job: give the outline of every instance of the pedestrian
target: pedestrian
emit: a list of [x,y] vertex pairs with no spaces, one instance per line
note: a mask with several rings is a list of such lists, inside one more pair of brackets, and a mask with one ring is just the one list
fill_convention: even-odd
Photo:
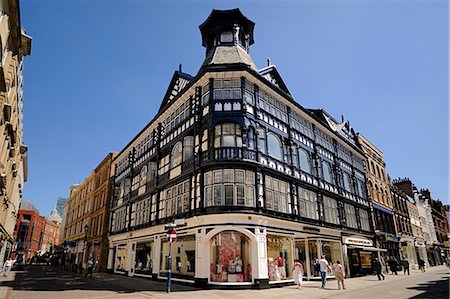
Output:
[[401,261],[401,265],[403,269],[404,274],[405,276],[407,272],[409,276],[410,274],[409,263],[407,259],[404,259]]
[[322,284],[321,288],[325,288],[326,284],[326,277],[328,270],[331,270],[329,264],[327,260],[326,260],[324,255],[322,255],[320,260],[318,262],[320,266],[320,273],[322,281]]
[[3,265],[3,276],[7,277],[9,273],[13,265],[13,264],[17,261],[10,258],[6,261],[5,262]]
[[338,260],[334,266],[333,264],[333,268],[335,275],[335,277],[337,281],[338,287],[338,289],[341,289],[341,284],[342,286],[342,288],[345,289],[344,280],[345,276],[343,268],[340,261]]
[[392,273],[393,274],[398,275],[397,270],[398,272],[398,267],[399,265],[397,261],[394,257],[390,257],[390,258],[388,262],[389,267]]
[[90,276],[91,279],[92,277],[92,276],[94,268],[94,261],[92,257],[91,256],[87,263],[87,271],[85,275],[85,277]]
[[373,264],[373,269],[375,272],[379,280],[381,280],[381,276],[384,281],[385,279],[385,277],[382,272],[382,266],[378,258],[375,258],[375,260]]
[[295,282],[297,284],[297,288],[300,289],[304,273],[303,266],[299,260],[297,259],[294,260],[294,265],[293,269]]
[[419,266],[419,269],[423,272],[425,272],[425,263],[423,259],[419,258],[418,262]]

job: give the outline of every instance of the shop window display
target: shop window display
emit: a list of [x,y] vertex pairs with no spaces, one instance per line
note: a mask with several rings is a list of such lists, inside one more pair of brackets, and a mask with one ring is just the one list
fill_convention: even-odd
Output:
[[[178,237],[176,242],[172,244],[172,275],[175,277],[179,276],[181,277],[185,276],[193,277],[195,273],[195,235],[189,235],[187,236],[182,236]],[[160,273],[168,273],[168,267],[169,245],[167,240],[163,240],[161,244],[161,249],[160,262],[161,260],[160,269]]]
[[119,245],[117,246],[116,257],[116,263],[115,267],[116,271],[126,271],[126,265],[127,249],[127,245],[125,244],[123,245]]
[[136,245],[135,266],[135,273],[138,274],[151,275],[152,273],[153,268],[152,255],[152,246],[153,242],[145,242],[141,243],[137,243]]
[[342,261],[340,248],[340,244],[339,242],[327,241],[321,241],[322,253],[330,264],[335,264],[337,260]]
[[273,235],[267,235],[267,247],[268,267],[269,281],[276,281],[289,279],[291,275],[291,270],[293,265],[292,246],[292,238],[288,237],[279,236]]
[[304,240],[299,240],[301,241],[295,241],[295,256],[304,267],[305,274],[306,276],[306,250],[305,245],[306,245]]
[[252,270],[250,258],[250,241],[248,237],[241,233],[233,231],[224,231],[211,238],[211,253],[210,278],[212,282],[251,282],[252,278],[251,274]]
[[320,276],[320,267],[318,262],[320,258],[318,248],[319,250],[318,241],[316,240],[308,240],[308,246],[310,262],[310,276],[316,276],[316,277]]

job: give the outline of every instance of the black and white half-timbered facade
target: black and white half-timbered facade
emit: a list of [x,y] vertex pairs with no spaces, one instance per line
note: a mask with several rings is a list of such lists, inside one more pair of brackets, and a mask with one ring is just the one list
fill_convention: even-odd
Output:
[[172,247],[173,256],[172,269],[174,279],[191,281],[199,285],[222,285],[263,286],[291,281],[293,261],[297,257],[304,265],[306,278],[316,277],[315,262],[323,253],[332,262],[343,261],[348,274],[355,275],[370,270],[373,247],[373,230],[365,183],[364,156],[358,146],[355,133],[347,121],[339,123],[324,111],[305,109],[294,100],[274,65],[258,70],[249,54],[249,47],[254,43],[253,36],[254,23],[246,18],[238,9],[224,11],[214,10],[200,28],[203,44],[206,48],[206,58],[197,75],[193,77],[180,71],[175,72],[157,115],[115,158],[115,191],[111,203],[109,269],[117,273],[163,279],[167,274],[167,259],[169,247],[164,226],[174,222],[180,224],[177,241]]

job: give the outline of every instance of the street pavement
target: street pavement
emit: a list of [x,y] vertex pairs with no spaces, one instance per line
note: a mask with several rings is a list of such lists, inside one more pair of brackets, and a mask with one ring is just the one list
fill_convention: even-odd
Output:
[[298,289],[294,286],[288,286],[263,290],[238,290],[196,289],[191,286],[174,283],[170,294],[165,293],[166,283],[137,277],[131,278],[113,274],[95,273],[92,279],[86,278],[82,275],[58,270],[48,266],[30,266],[24,271],[11,272],[9,276],[0,278],[0,298],[11,299],[53,299],[90,298],[95,299],[108,298],[181,298],[185,299],[212,298],[231,298],[235,299],[256,297],[260,299],[265,298],[303,298],[314,299],[337,298],[351,299],[355,298],[402,299],[406,298],[423,299],[449,299],[449,273],[448,268],[441,266],[428,268],[426,273],[412,270],[410,276],[401,274],[397,275],[386,275],[386,280],[380,282],[376,276],[369,276],[346,279],[346,290],[338,290],[336,280],[328,280],[326,289],[321,289],[319,281],[305,281],[302,288]]

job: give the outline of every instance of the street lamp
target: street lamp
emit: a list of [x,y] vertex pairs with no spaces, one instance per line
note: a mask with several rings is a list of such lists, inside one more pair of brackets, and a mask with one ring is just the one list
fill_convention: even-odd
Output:
[[80,269],[80,273],[82,272],[82,268],[85,260],[86,247],[88,246],[86,246],[87,240],[87,235],[89,228],[90,227],[86,224],[84,227],[85,236],[84,237],[83,255],[82,263]]

